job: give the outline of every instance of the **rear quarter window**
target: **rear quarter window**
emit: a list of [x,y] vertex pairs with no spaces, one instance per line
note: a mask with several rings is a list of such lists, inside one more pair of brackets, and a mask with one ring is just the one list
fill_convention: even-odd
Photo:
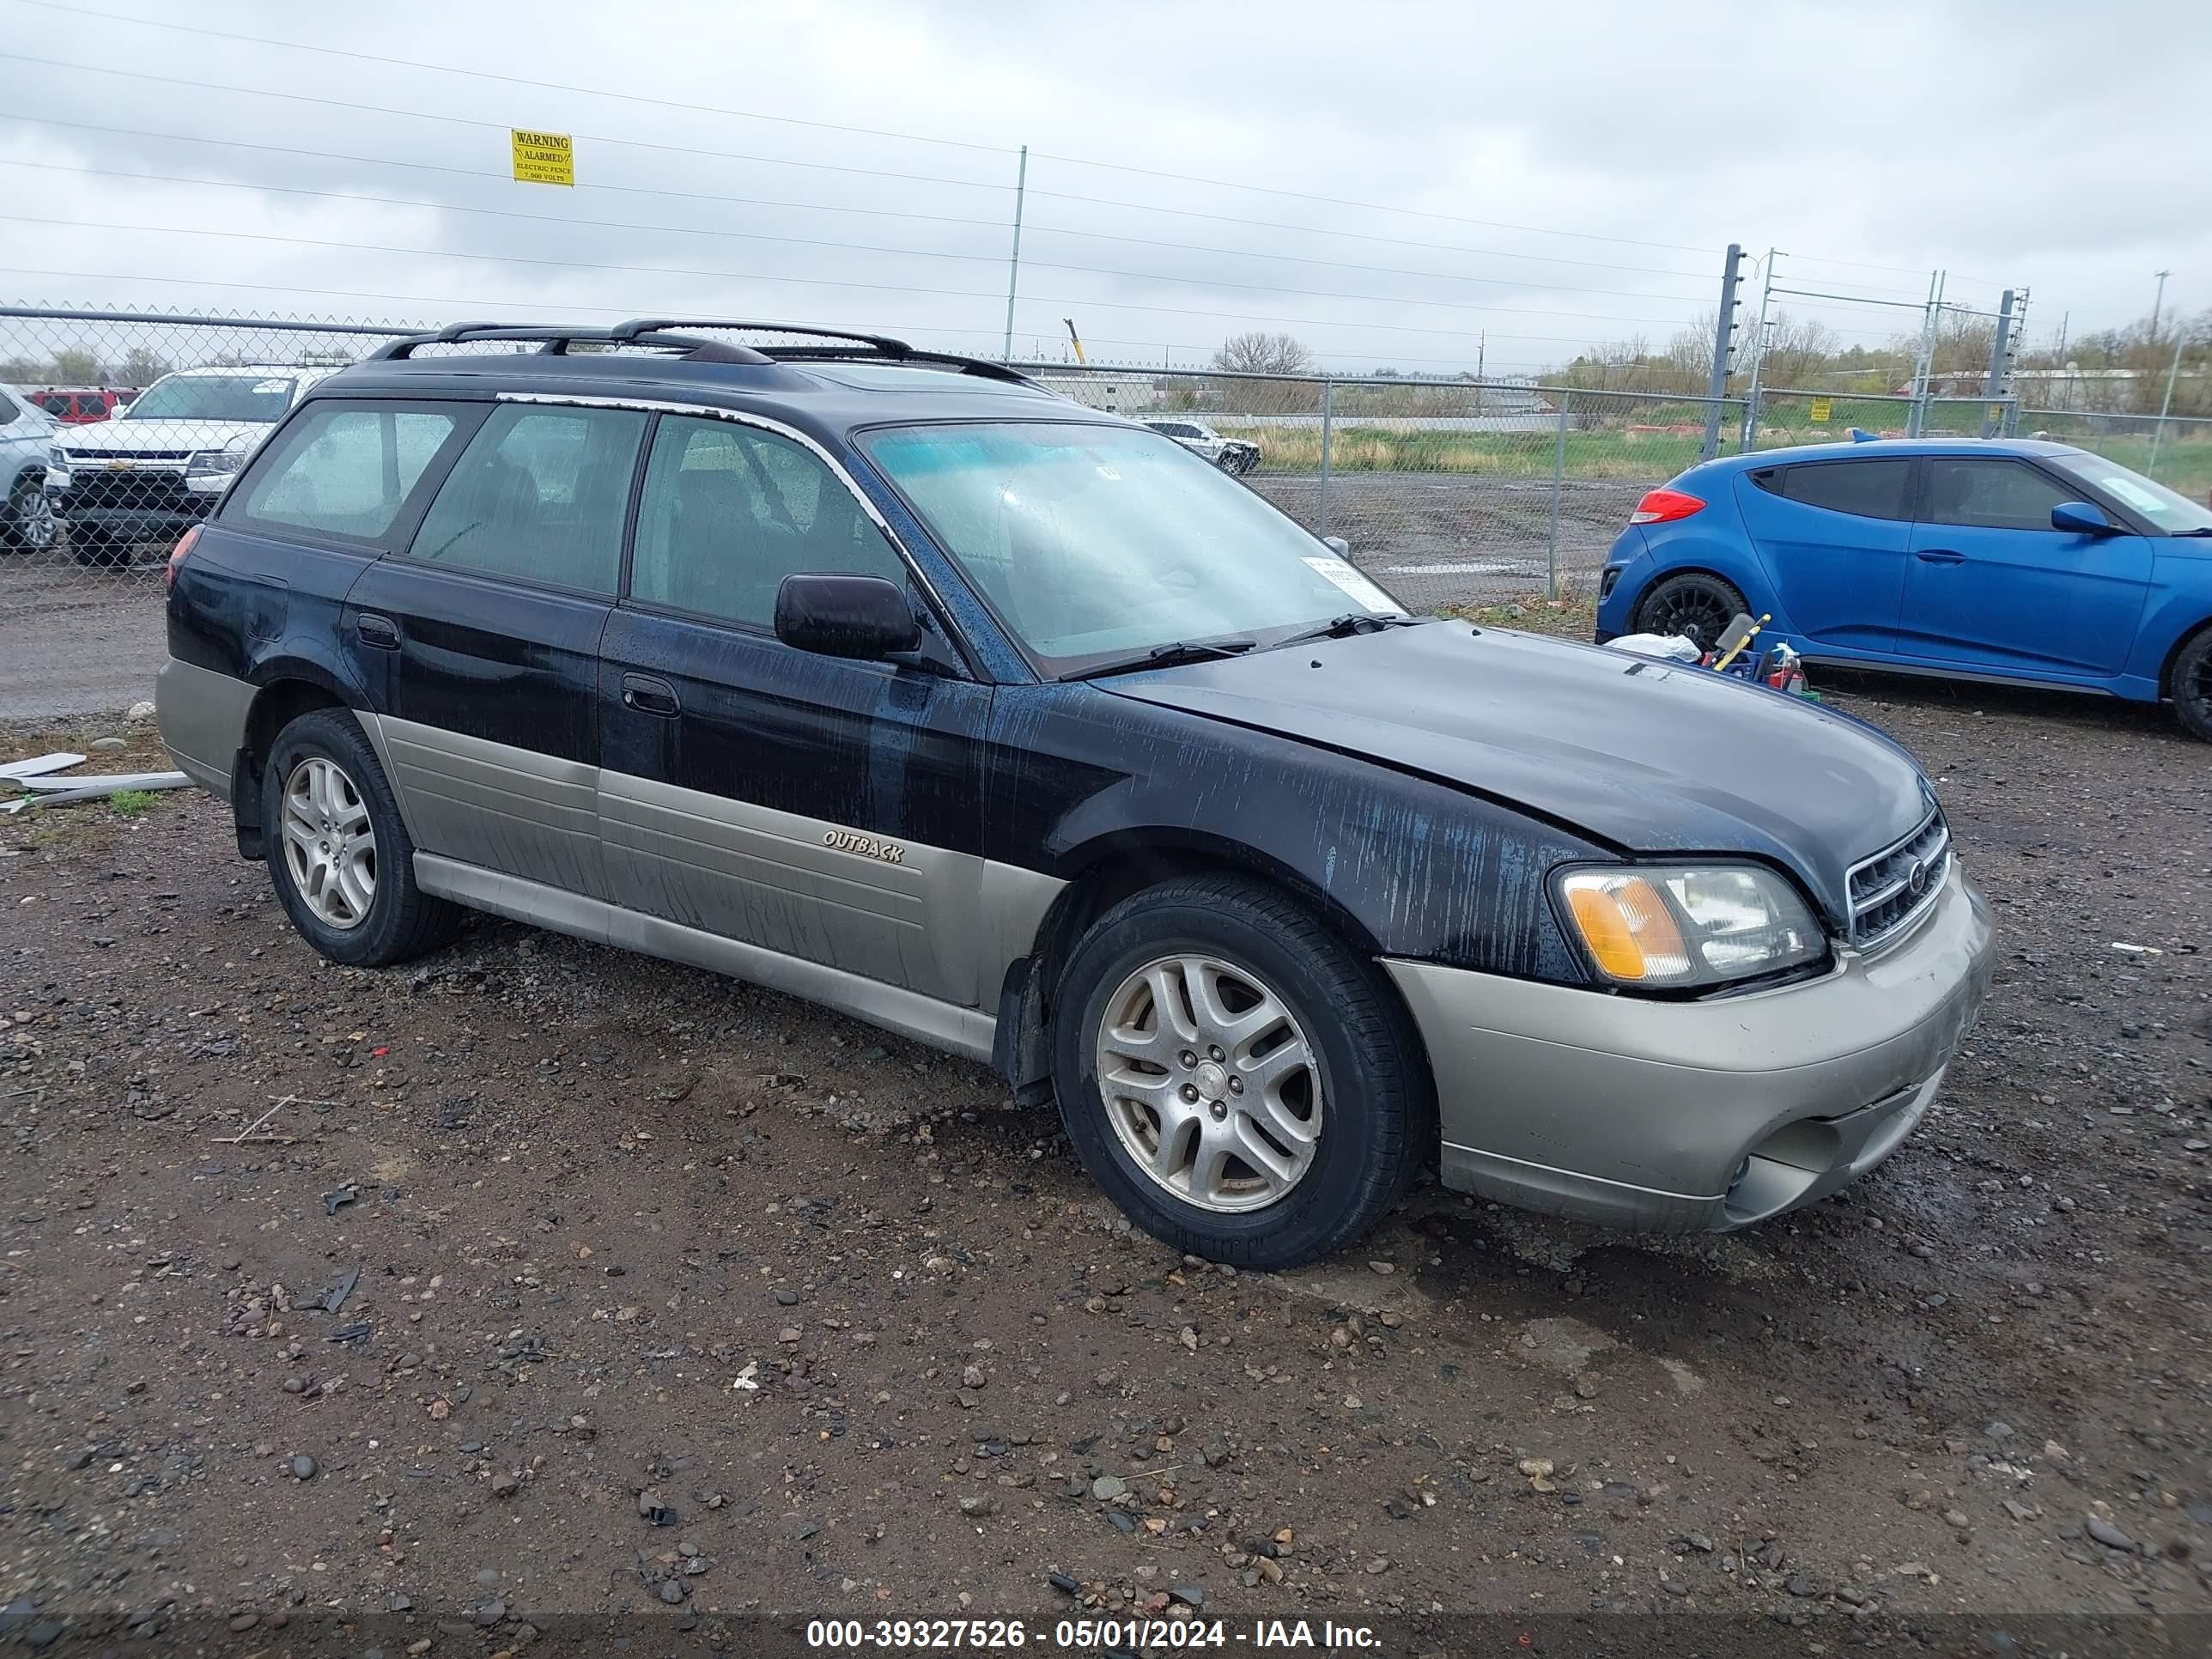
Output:
[[1753,482],[1767,491],[1805,506],[1867,518],[1900,520],[1910,518],[1909,489],[1911,461],[1900,459],[1875,459],[1805,462],[1754,473]]
[[311,406],[278,435],[269,453],[256,463],[226,518],[280,532],[303,532],[373,544],[387,538],[434,463],[476,413],[465,406],[398,406],[326,402]]

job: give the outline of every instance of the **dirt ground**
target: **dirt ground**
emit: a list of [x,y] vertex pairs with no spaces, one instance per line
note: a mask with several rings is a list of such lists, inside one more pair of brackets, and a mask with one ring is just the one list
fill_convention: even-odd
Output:
[[[1146,1613],[1224,1622],[1231,1649],[1261,1620],[1370,1624],[1390,1652],[2203,1653],[2212,1642],[2212,1372],[2206,1346],[2212,767],[2156,713],[2048,696],[1932,691],[1869,679],[1827,692],[1907,742],[1940,781],[1963,854],[2003,929],[1996,994],[1928,1123],[1884,1169],[1835,1200],[1743,1235],[1655,1243],[1534,1220],[1425,1186],[1361,1248],[1297,1274],[1237,1275],[1133,1237],[1084,1179],[1051,1115],[1017,1111],[989,1073],[760,989],[485,919],[440,956],[386,973],[325,967],[294,934],[211,799],[180,792],[135,815],[87,805],[0,823],[0,1650],[411,1654],[575,1651],[802,1651],[803,1620],[1028,1616],[1036,1646],[1065,1620]],[[8,757],[114,730],[150,757],[150,735],[118,722],[0,731]]]

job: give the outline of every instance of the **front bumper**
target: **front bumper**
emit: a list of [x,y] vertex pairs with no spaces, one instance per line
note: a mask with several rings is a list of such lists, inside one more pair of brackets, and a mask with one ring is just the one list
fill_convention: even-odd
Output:
[[170,541],[207,517],[228,481],[228,477],[186,478],[180,471],[148,469],[120,473],[103,473],[82,466],[67,472],[47,471],[44,488],[52,511],[63,521],[118,542]]
[[1408,961],[1385,961],[1425,1042],[1437,1089],[1444,1184],[1532,1209],[1642,1231],[1726,1231],[1809,1203],[1838,1190],[1889,1156],[1924,1114],[1987,993],[1995,954],[1986,902],[1955,867],[1938,902],[1905,939],[1869,956],[1845,951],[1838,966],[1819,980],[1715,1000],[1672,1003],[1515,980]]

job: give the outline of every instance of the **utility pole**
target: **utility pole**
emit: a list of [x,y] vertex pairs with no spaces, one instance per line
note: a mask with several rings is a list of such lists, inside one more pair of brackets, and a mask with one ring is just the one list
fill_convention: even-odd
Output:
[[2003,291],[1995,327],[1991,355],[1985,380],[1984,410],[1979,435],[1985,440],[1996,435],[2002,422],[2001,411],[1995,411],[2004,383],[2016,296],[2014,289],[2008,289]]
[[2154,273],[2157,279],[2157,288],[2150,319],[2150,335],[2154,339],[2157,335],[2159,320],[2162,307],[2162,297],[2166,281],[2172,273],[2169,270],[2161,270]]
[[1018,286],[1019,253],[1025,195],[1027,148],[1025,144],[1020,148],[1018,173],[1017,195],[1014,212],[1002,361],[1011,363],[1012,359],[1012,337],[1014,321]]
[[1733,349],[1741,252],[1740,245],[1731,242],[1726,251],[1713,358],[1709,380],[1705,436],[1700,459],[1710,461],[1717,455],[1727,374]]

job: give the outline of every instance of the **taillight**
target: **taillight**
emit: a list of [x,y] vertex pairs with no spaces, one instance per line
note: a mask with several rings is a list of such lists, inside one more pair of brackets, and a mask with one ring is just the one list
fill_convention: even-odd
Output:
[[175,545],[167,562],[164,575],[165,592],[172,590],[183,562],[200,535],[202,526],[195,525],[185,531]]
[[1680,491],[1663,488],[1649,491],[1641,499],[1630,518],[1630,524],[1639,525],[1671,522],[1695,514],[1707,504],[1703,500]]

